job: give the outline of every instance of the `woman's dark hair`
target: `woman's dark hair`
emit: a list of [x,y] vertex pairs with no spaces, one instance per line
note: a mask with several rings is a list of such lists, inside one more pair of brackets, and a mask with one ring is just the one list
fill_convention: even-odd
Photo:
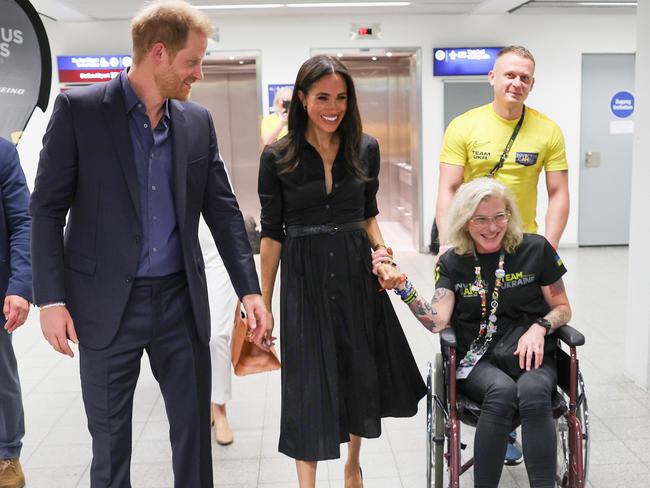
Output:
[[308,123],[308,115],[299,97],[299,92],[306,96],[313,84],[325,76],[334,74],[339,76],[345,81],[347,90],[347,109],[343,119],[336,130],[344,147],[345,164],[350,171],[363,181],[367,180],[366,172],[359,159],[359,149],[362,127],[353,80],[347,68],[336,58],[328,55],[317,55],[304,62],[297,75],[288,114],[288,134],[276,143],[275,147],[280,154],[280,158],[277,162],[281,173],[292,172],[300,163],[300,157],[306,144],[305,134]]

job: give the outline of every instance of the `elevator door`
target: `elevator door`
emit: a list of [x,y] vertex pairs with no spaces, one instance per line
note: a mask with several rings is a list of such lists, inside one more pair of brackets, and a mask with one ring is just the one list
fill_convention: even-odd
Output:
[[204,80],[194,83],[192,91],[192,100],[208,108],[212,116],[214,122],[220,154],[225,163],[236,196],[244,216],[252,215],[259,223],[260,207],[257,192],[257,178],[260,152],[259,119],[259,110],[255,64],[236,66],[208,65],[204,66]]
[[418,124],[414,122],[417,112],[417,87],[415,81],[415,55],[407,55],[381,58],[375,60],[356,57],[343,59],[354,80],[364,131],[378,140],[381,153],[380,183],[377,198],[380,211],[379,219],[382,223],[382,229],[389,233],[392,245],[400,247],[417,247],[418,237],[418,185],[419,153],[417,131]]

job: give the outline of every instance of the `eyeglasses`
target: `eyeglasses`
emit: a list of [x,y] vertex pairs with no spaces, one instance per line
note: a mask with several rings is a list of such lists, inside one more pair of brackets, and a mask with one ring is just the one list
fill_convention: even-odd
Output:
[[493,222],[497,224],[502,224],[508,222],[511,213],[507,212],[501,212],[497,214],[492,217],[480,215],[474,216],[469,219],[472,224],[479,227],[484,227],[488,225]]

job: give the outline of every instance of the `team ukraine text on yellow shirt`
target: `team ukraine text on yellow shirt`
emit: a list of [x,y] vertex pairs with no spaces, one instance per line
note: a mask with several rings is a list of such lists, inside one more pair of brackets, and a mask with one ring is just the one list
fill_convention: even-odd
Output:
[[[496,174],[496,179],[510,188],[514,193],[521,217],[525,232],[536,233],[537,184],[542,168],[547,172],[567,170],[568,166],[563,135],[558,125],[543,114],[526,106],[524,122],[503,166]],[[464,181],[467,182],[479,177],[488,175],[499,160],[509,140],[518,121],[504,119],[497,115],[491,103],[466,112],[452,120],[445,133],[440,158],[441,162],[454,165],[464,166]]]

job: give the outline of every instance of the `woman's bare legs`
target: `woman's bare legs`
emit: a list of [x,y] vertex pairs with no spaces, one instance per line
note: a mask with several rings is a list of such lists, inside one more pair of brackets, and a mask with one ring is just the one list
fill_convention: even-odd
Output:
[[307,461],[296,460],[296,467],[298,476],[299,486],[301,488],[315,488],[316,476],[317,462],[313,462]]
[[359,458],[362,438],[354,435],[350,434],[350,440],[348,444],[348,455],[344,470],[345,488],[363,488],[363,482],[360,469],[360,462]]

